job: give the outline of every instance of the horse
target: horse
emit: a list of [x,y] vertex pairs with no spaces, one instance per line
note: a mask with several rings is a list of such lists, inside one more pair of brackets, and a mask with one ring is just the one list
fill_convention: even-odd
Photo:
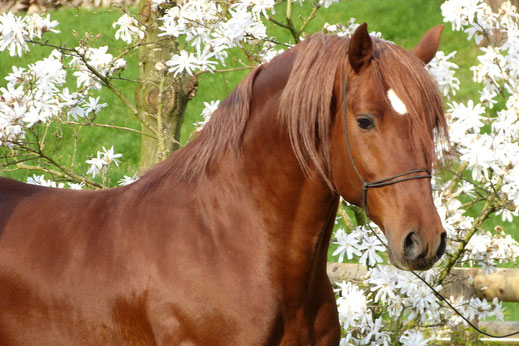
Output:
[[[411,51],[368,35],[367,24],[361,24],[350,38],[316,34],[248,73],[214,113],[210,122],[191,142],[130,185],[105,190],[79,191],[34,186],[4,178],[0,179],[0,345],[339,345],[340,329],[334,292],[326,273],[327,253],[340,196],[350,203],[369,207],[369,215],[386,234],[391,262],[400,269],[429,269],[445,250],[445,234],[433,202],[430,178],[419,172],[432,170],[437,156],[435,142],[439,135],[448,140],[442,98],[436,83],[424,66],[438,50],[442,26],[429,30]],[[389,180],[404,175],[408,178],[376,188],[362,181]]]

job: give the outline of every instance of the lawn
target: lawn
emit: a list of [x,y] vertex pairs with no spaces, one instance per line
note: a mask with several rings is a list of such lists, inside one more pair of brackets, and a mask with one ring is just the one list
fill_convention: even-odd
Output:
[[[382,32],[384,38],[392,41],[410,50],[430,27],[443,23],[439,7],[442,2],[437,0],[425,2],[416,0],[403,2],[393,0],[379,1],[350,0],[341,2],[326,9],[322,8],[306,30],[308,34],[320,31],[325,23],[347,22],[350,17],[355,17],[358,23],[367,22],[371,31]],[[121,50],[125,43],[114,39],[115,30],[111,25],[121,14],[120,9],[108,8],[91,11],[70,8],[52,12],[51,17],[59,22],[60,34],[50,34],[46,36],[50,43],[60,45],[65,44],[70,48],[78,45],[78,39],[72,34],[73,29],[81,38],[87,32],[100,37],[94,45],[98,47],[107,45],[111,54],[116,56]],[[132,174],[137,171],[140,151],[140,140],[139,135],[118,130],[110,130],[95,128],[83,128],[76,156],[76,165],[86,172],[87,166],[84,162],[104,146],[109,147],[113,145],[117,152],[123,153],[122,166],[113,172],[116,179],[125,174]],[[224,98],[245,75],[247,70],[222,74],[213,74],[207,73],[200,76],[198,89],[196,97],[188,103],[180,140],[185,143],[193,130],[193,123],[199,120],[205,102]],[[460,67],[459,77],[463,82],[464,87],[458,94],[457,100],[470,98],[476,90],[471,80],[471,72],[463,66],[469,66],[474,61],[476,50],[465,38],[463,34],[453,32],[446,26],[440,49],[447,51],[458,50],[456,62]],[[139,123],[113,93],[105,89],[99,92],[102,101],[109,105],[98,114],[99,121],[139,129]],[[21,58],[11,57],[5,52],[0,53],[0,76],[5,76],[12,71],[11,66],[26,66],[49,55],[51,49],[36,47]],[[71,163],[72,151],[72,140],[70,131],[66,129],[56,129],[56,134],[63,132],[58,147],[61,162],[66,165]],[[123,76],[129,79],[136,79],[138,75],[137,56],[127,58],[128,66]],[[127,82],[114,83],[132,103],[136,83]],[[272,25],[269,28],[269,33],[284,41],[289,37],[288,31]],[[19,171],[17,172],[4,172],[0,174],[25,181],[33,172]],[[294,5],[294,18],[309,12],[307,8]],[[282,19],[284,12],[282,7],[276,11],[276,17]],[[7,82],[0,77],[0,86],[4,86]],[[69,72],[70,84],[74,83],[74,79]],[[227,67],[231,67],[232,61],[228,58],[229,62]]]

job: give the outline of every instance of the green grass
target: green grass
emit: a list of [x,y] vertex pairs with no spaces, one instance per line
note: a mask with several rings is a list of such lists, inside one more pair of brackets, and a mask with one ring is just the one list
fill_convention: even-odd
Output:
[[[350,0],[340,2],[327,9],[322,8],[306,30],[309,34],[320,31],[324,23],[347,22],[350,17],[355,17],[359,23],[368,22],[370,31],[381,31],[385,38],[410,49],[419,41],[425,31],[442,22],[438,0],[425,2],[416,0],[403,2],[393,0],[377,1]],[[81,38],[87,32],[101,37],[92,44],[97,47],[109,45],[111,54],[117,55],[125,43],[112,38],[116,30],[111,25],[122,13],[117,9],[100,9],[93,11],[70,9],[63,9],[51,13],[52,18],[59,21],[60,34],[48,34],[47,38],[52,44],[74,47],[78,45],[76,37],[71,33],[74,29]],[[86,171],[87,165],[83,162],[103,147],[114,145],[117,152],[123,153],[122,167],[113,171],[116,180],[125,173],[137,171],[140,151],[140,139],[138,135],[118,130],[110,130],[95,128],[82,128],[75,163],[80,170]],[[181,133],[181,141],[186,142],[193,129],[193,123],[199,119],[205,101],[223,99],[249,71],[240,71],[226,74],[212,74],[208,73],[201,75],[196,97],[188,103]],[[110,104],[97,117],[102,122],[139,129],[141,125],[109,90],[103,90],[99,92],[102,102]],[[446,26],[441,48],[449,52],[453,49],[458,49],[457,63],[462,67],[464,63],[470,65],[476,52],[471,44],[466,41],[463,34],[453,32]],[[6,52],[0,53],[0,76],[4,76],[11,71],[11,65],[24,66],[47,56],[52,49],[36,47],[21,58],[10,58]],[[71,132],[66,129],[54,129],[53,133],[63,134],[56,148],[60,155],[59,160],[65,165],[71,165],[73,141]],[[128,67],[123,76],[133,80],[138,76],[137,57],[128,58]],[[127,98],[133,102],[135,84],[126,82],[114,82]],[[283,40],[290,39],[289,32],[271,24],[268,29],[269,33]],[[0,172],[4,176],[9,176],[23,181],[33,172],[25,171],[12,172]],[[302,7],[296,4],[294,6],[294,16],[296,24],[300,24],[298,15],[310,13],[308,6]],[[458,95],[464,100],[475,93],[465,88]],[[279,20],[283,19],[284,7],[279,7],[276,16]],[[472,76],[462,76],[465,86]],[[228,67],[232,67],[232,56],[228,60]],[[0,86],[5,84],[5,80],[0,77]],[[236,49],[231,55],[236,57],[239,53]],[[69,78],[71,85],[74,79],[69,72]]]
[[[358,23],[367,22],[371,31],[382,32],[384,38],[411,50],[427,30],[442,23],[440,7],[442,0],[423,1],[419,0],[345,0],[333,5],[328,9],[321,9],[315,19],[307,26],[306,33],[310,34],[321,30],[324,23],[347,23],[350,17],[354,17]],[[70,9],[63,9],[51,13],[51,17],[59,21],[60,34],[50,34],[46,36],[50,43],[72,47],[78,46],[77,39],[72,33],[73,28],[81,38],[87,32],[101,36],[94,42],[96,47],[109,45],[111,54],[117,55],[125,44],[121,41],[116,41],[113,37],[115,30],[111,25],[122,13],[117,9],[100,9],[93,11]],[[123,153],[122,166],[114,171],[114,179],[137,171],[140,151],[140,137],[136,134],[115,130],[92,128],[83,128],[81,132],[75,163],[85,173],[88,166],[83,162],[103,147],[109,147],[113,145],[117,152]],[[181,134],[181,141],[186,142],[193,128],[193,123],[200,119],[204,101],[223,99],[249,71],[240,71],[226,74],[202,74],[199,80],[199,86],[196,97],[190,101],[187,107]],[[458,51],[454,61],[459,67],[457,76],[461,81],[461,88],[454,99],[459,102],[477,97],[478,85],[472,82],[472,73],[469,69],[476,61],[478,49],[474,44],[466,40],[465,34],[451,31],[450,25],[446,25],[442,37],[440,49],[446,52]],[[140,129],[140,124],[114,94],[107,90],[102,90],[98,94],[109,106],[100,112],[98,118],[103,122]],[[6,84],[4,78],[11,70],[12,65],[25,66],[49,55],[50,48],[35,47],[30,53],[21,58],[12,58],[5,52],[0,53],[0,87]],[[66,165],[71,164],[72,146],[72,135],[70,130],[53,127],[51,132],[57,144],[56,148],[61,162]],[[127,57],[128,67],[123,76],[130,79],[136,79],[138,75],[137,56]],[[114,82],[126,97],[133,102],[135,88],[135,84],[127,82]],[[282,41],[291,39],[288,32],[277,27],[270,25],[267,31]],[[16,172],[0,172],[1,176],[7,176],[24,181],[34,172],[18,171]],[[294,6],[294,16],[296,25],[300,25],[299,14],[309,14],[308,5],[302,9],[296,2]],[[518,239],[519,231],[518,224],[505,224],[505,229]],[[519,320],[519,309],[513,304],[507,304],[510,308],[511,314],[508,319]],[[485,227],[490,230],[502,221],[495,217],[486,222]],[[284,8],[278,7],[275,17],[283,21]],[[69,81],[73,87],[74,80],[69,72]],[[232,55],[228,60],[228,67],[232,67]],[[234,50],[234,55],[240,54]],[[476,208],[472,213],[477,214]]]

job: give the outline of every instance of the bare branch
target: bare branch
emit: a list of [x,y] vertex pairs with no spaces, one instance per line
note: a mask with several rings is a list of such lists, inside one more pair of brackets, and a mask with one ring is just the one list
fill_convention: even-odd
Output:
[[[246,65],[246,66],[234,68],[225,69],[217,70],[212,71],[212,72],[217,73],[221,73],[239,71],[246,70],[255,68],[255,66],[250,66]],[[200,75],[211,71],[206,70],[204,71],[199,71],[194,75],[197,77]]]
[[84,123],[72,121],[62,121],[63,124],[81,126],[95,127],[99,127],[115,129],[127,131],[136,133],[152,138],[157,138],[154,136],[132,128],[114,125],[98,123],[90,122]]

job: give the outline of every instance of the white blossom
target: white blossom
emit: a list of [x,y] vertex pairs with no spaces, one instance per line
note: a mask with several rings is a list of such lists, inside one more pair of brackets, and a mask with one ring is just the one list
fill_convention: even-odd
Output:
[[113,23],[113,28],[119,27],[115,34],[115,39],[120,39],[130,44],[134,39],[143,39],[145,34],[145,28],[134,18],[125,13],[125,14],[120,17],[117,21]]
[[128,185],[133,183],[135,182],[140,178],[136,175],[138,174],[136,173],[132,176],[124,175],[124,177],[119,180],[119,185],[122,186]]
[[459,79],[454,76],[455,71],[453,70],[458,69],[458,65],[455,64],[449,60],[455,56],[456,52],[452,52],[447,55],[442,51],[438,51],[435,56],[427,65],[429,72],[434,76],[438,83],[443,95],[449,97],[456,94],[456,90],[459,90],[460,83]]
[[404,346],[427,346],[430,339],[425,339],[421,331],[415,330],[408,330],[403,333],[399,340],[402,344]]
[[453,30],[460,30],[464,26],[473,23],[478,13],[484,10],[485,4],[480,0],[449,0],[444,2],[441,6],[442,15],[445,22],[451,22]]
[[87,172],[87,174],[92,174],[92,177],[95,178],[95,176],[100,174],[105,165],[105,161],[101,158],[101,154],[98,150],[97,155],[97,156],[91,159],[85,161],[89,166],[89,168]]
[[70,189],[75,190],[83,190],[85,186],[85,184],[83,182],[79,183],[69,183],[71,182],[67,183],[68,184]]
[[107,106],[107,105],[108,104],[104,103],[99,104],[99,101],[100,97],[94,98],[89,96],[89,100],[83,104],[84,113],[86,114],[91,113],[97,113],[103,108]]
[[386,249],[380,241],[374,236],[366,236],[363,240],[358,249],[363,253],[359,259],[360,263],[365,265],[372,266],[376,265],[378,263],[382,263],[383,259],[377,252],[385,251]]
[[339,313],[339,319],[343,327],[346,329],[359,323],[365,323],[371,318],[371,314],[368,308],[368,300],[362,290],[357,286],[349,282],[344,282],[338,283],[339,289],[339,297],[337,301]]
[[335,2],[337,2],[340,0],[319,0],[319,4],[322,5],[324,5],[325,8],[327,8],[332,4]]
[[33,176],[32,177],[28,177],[27,182],[27,183],[41,186],[59,188],[64,188],[65,184],[63,183],[57,183],[51,180],[46,180],[44,176],[45,175],[39,175],[33,174]]
[[198,60],[193,53],[189,53],[184,50],[177,54],[173,55],[170,60],[166,61],[166,65],[170,67],[168,72],[174,73],[174,77],[181,73],[186,72],[191,75],[193,75],[193,72],[197,69],[198,65]]
[[7,12],[0,15],[0,51],[8,49],[10,56],[22,56],[22,53],[29,50],[26,40],[29,34],[25,22],[22,18],[15,15],[11,12]]
[[338,229],[335,234],[336,241],[332,244],[338,244],[337,249],[333,252],[332,256],[339,256],[338,262],[343,262],[345,254],[348,261],[352,259],[354,255],[359,256],[363,253],[359,250],[360,242],[360,234],[357,232],[347,233],[342,229]]
[[203,121],[196,122],[194,125],[195,125],[197,131],[198,131],[204,128],[209,121],[211,117],[211,116],[218,107],[220,103],[220,100],[215,100],[217,101],[204,102],[204,106],[205,106],[201,114],[202,118],[203,116]]
[[59,30],[54,29],[59,23],[55,20],[51,20],[49,14],[45,17],[39,14],[33,14],[30,16],[25,17],[25,22],[29,38],[32,39],[36,37],[40,39],[42,38],[44,33],[47,32],[60,33]]
[[105,165],[109,165],[113,162],[116,166],[118,166],[120,162],[118,159],[118,158],[122,157],[122,154],[116,154],[115,155],[113,145],[110,149],[106,149],[105,147],[102,148],[103,150],[102,154]]
[[77,77],[77,87],[85,87],[99,90],[101,88],[101,84],[98,78],[87,66],[85,62],[102,75],[106,77],[111,77],[115,72],[124,70],[126,66],[126,61],[121,58],[115,59],[108,51],[108,46],[98,47],[100,48],[82,47],[76,47],[76,54],[72,59],[70,64],[78,70],[72,74]]
[[95,176],[107,170],[107,169],[113,162],[117,167],[121,161],[117,160],[123,155],[121,154],[116,154],[115,155],[113,145],[110,149],[106,149],[103,145],[103,151],[98,151],[95,157],[85,161],[90,166],[86,174],[92,174],[92,177],[95,178]]

